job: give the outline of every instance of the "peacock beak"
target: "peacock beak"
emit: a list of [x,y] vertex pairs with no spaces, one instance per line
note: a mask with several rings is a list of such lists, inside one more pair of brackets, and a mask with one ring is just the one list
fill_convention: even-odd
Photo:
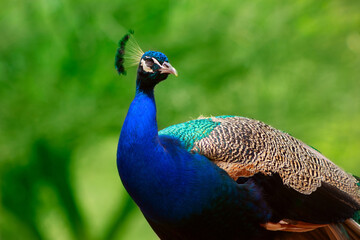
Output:
[[162,73],[174,74],[177,78],[178,74],[175,68],[171,66],[173,65],[169,64],[171,63],[165,62],[160,66],[162,67],[158,70]]

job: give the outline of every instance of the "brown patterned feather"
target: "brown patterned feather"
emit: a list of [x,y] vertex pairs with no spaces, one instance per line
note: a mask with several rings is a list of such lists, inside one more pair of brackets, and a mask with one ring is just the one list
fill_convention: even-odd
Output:
[[324,183],[326,183],[340,190],[350,196],[356,203],[360,204],[360,191],[355,178],[345,172],[320,153],[292,136],[276,129],[259,121],[242,117],[228,117],[226,118],[210,118],[215,122],[220,122],[208,136],[194,143],[192,150],[206,156],[226,171],[235,180],[241,177],[247,177],[252,176],[257,173],[261,173],[265,175],[279,174],[284,184],[303,194],[308,195],[315,191]]

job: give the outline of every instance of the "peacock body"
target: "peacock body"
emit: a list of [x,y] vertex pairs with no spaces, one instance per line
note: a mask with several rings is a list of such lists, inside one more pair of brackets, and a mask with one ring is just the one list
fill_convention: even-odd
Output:
[[[356,179],[342,170],[317,151],[287,134],[258,121],[242,117],[228,116],[201,118],[169,127],[158,132],[154,94],[154,87],[171,74],[178,75],[163,53],[149,51],[141,55],[138,67],[135,97],[131,104],[122,128],[118,145],[117,158],[118,171],[125,188],[138,206],[153,229],[161,239],[360,239],[360,226],[351,218],[356,218],[360,207],[360,189]],[[122,66],[124,40],[118,52],[122,55],[115,60]],[[120,73],[125,69],[117,66]]]

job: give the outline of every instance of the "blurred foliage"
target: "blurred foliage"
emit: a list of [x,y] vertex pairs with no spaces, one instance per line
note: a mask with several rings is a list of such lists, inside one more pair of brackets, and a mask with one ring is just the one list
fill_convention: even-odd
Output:
[[129,28],[135,29],[135,35],[143,50],[153,49],[163,51],[180,73],[178,78],[171,77],[157,88],[158,119],[160,128],[204,115],[240,115],[256,118],[283,130],[315,147],[339,165],[355,174],[360,175],[360,29],[360,4],[359,0],[313,1],[308,0],[284,1],[267,0],[243,1],[193,1],[187,0],[169,1],[155,0],[151,1],[37,0],[0,1],[0,176],[0,239],[156,239],[156,237],[124,190],[118,177],[115,158],[117,139],[128,107],[134,94],[135,69],[129,69],[126,77],[117,77],[113,64],[117,42]]

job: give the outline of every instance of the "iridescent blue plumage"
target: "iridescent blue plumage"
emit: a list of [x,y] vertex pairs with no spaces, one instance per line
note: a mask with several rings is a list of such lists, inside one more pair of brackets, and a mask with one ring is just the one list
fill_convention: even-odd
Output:
[[152,51],[148,51],[144,53],[143,57],[147,56],[150,57],[154,57],[156,59],[162,64],[165,62],[168,62],[168,59],[166,55],[160,52]]
[[[148,51],[141,57],[137,73],[136,92],[123,125],[118,145],[117,158],[118,171],[124,186],[156,233],[162,239],[292,239],[319,236],[328,236],[329,231],[339,232],[330,223],[341,223],[355,214],[360,207],[359,200],[360,193],[355,179],[343,172],[314,150],[288,135],[258,121],[234,116],[224,116],[198,119],[172,126],[158,132],[154,94],[154,86],[172,74],[176,75],[176,71],[163,53]],[[315,187],[305,181],[316,181],[312,178],[314,173],[328,175],[330,180],[323,180],[322,185]],[[297,171],[298,166],[307,164],[310,173]],[[323,162],[329,169],[318,168],[314,161],[320,166]],[[297,153],[306,158],[297,159]],[[335,172],[334,181],[330,176]],[[290,174],[295,171],[295,176]]]

